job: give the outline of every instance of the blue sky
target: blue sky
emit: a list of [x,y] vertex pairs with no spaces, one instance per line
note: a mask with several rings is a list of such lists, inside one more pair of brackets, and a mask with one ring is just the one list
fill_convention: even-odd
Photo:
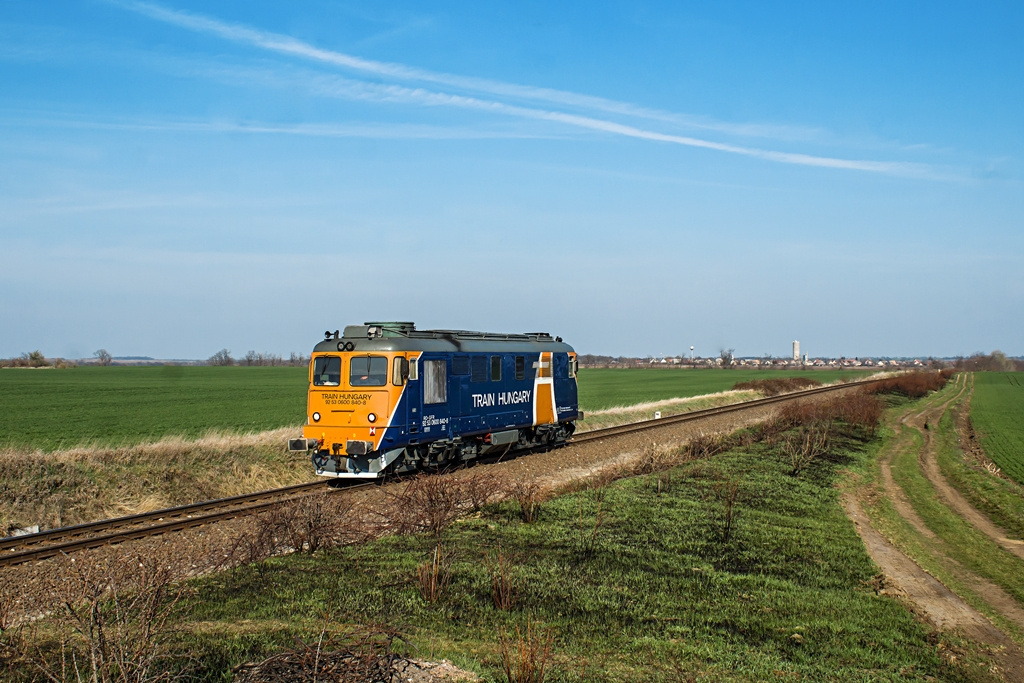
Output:
[[786,355],[794,338],[813,356],[952,355],[997,349],[1024,355],[1024,6],[1019,3],[552,3],[176,2],[0,0],[0,357],[38,349],[50,356],[83,357],[102,347],[114,354],[203,359],[218,351],[307,352],[325,331],[369,320],[415,320],[420,327],[552,332],[584,352],[620,355],[716,354],[724,346],[742,355]]

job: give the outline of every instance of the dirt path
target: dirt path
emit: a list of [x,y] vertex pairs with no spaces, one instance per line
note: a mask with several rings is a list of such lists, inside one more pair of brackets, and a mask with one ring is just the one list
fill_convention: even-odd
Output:
[[[889,583],[898,587],[897,594],[913,603],[925,618],[938,628],[961,630],[968,638],[990,646],[1006,680],[1024,681],[1024,652],[1004,633],[992,625],[984,615],[969,605],[892,544],[871,526],[860,501],[855,495],[846,495],[843,502],[847,513],[865,544],[868,553],[885,574]],[[1002,546],[1024,558],[1024,544],[1008,538],[949,485],[939,470],[936,455],[938,446],[931,430],[949,407],[968,388],[963,374],[957,377],[957,392],[944,402],[932,404],[917,414],[907,413],[896,426],[895,447],[909,447],[909,439],[903,432],[904,428],[915,429],[922,433],[923,445],[917,454],[922,471],[937,491],[940,500]],[[880,461],[882,492],[899,515],[931,542],[930,549],[949,571],[1007,619],[1024,627],[1024,608],[999,586],[977,575],[947,555],[944,541],[928,528],[892,475],[891,466],[893,448],[888,448]],[[975,524],[975,518],[981,518],[983,522]]]

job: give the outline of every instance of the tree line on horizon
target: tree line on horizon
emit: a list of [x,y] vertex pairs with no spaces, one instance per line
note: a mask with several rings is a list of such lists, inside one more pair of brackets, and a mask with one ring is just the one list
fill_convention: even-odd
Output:
[[[958,357],[950,361],[929,359],[928,367],[947,368],[962,371],[1024,372],[1024,358],[1007,356],[1003,351],[996,350],[988,354],[978,352],[968,357]],[[309,364],[310,356],[292,352],[287,359],[278,354],[258,352],[251,350],[238,359],[234,358],[229,350],[224,348],[198,364],[210,366],[255,366],[304,367]],[[13,358],[0,359],[0,368],[67,368],[79,366],[78,361],[61,358],[47,358],[39,349]],[[614,365],[621,367],[648,367],[650,358],[580,354],[578,358],[581,366],[588,367]],[[109,366],[117,364],[116,359],[103,348],[95,351],[89,365]]]

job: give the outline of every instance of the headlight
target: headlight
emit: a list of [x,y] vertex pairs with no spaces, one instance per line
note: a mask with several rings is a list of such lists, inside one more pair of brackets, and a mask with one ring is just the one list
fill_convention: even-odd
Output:
[[373,413],[372,412],[368,414],[367,418],[370,423],[374,423],[378,417]]
[[321,416],[319,412],[315,412],[312,414],[312,418],[314,422],[318,422],[321,418]]

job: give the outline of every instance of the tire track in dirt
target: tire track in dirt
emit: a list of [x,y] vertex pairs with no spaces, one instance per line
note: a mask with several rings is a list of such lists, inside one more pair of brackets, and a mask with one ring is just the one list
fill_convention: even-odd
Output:
[[[941,629],[959,629],[970,638],[991,647],[1006,679],[1012,681],[1024,680],[1024,653],[1008,636],[991,624],[983,614],[969,605],[890,542],[871,526],[859,500],[853,495],[844,495],[843,500],[844,508],[862,539],[869,554],[891,582],[898,586],[900,594],[914,604],[932,624]],[[930,530],[911,504],[905,493],[893,478],[891,468],[892,448],[880,460],[882,491],[898,514],[925,538],[932,541],[931,550],[950,572],[979,595],[994,609],[1011,621],[1024,626],[1024,611],[1017,601],[999,586],[971,572],[945,552],[945,542]],[[959,392],[938,406],[932,405],[916,415],[905,415],[895,427],[897,441],[902,436],[902,426],[922,431],[926,445],[919,451],[919,464],[923,465],[929,452],[934,458],[936,446],[924,424],[936,424],[949,405],[965,392],[966,384],[958,375]]]
[[926,425],[937,424],[952,402],[961,396],[966,389],[966,381],[963,387],[954,398],[942,405],[940,409],[925,411],[917,415],[904,418],[903,422],[922,433],[924,444],[919,455],[919,463],[924,474],[935,490],[941,502],[965,519],[976,529],[1009,552],[1024,560],[1024,541],[1010,538],[1005,531],[993,523],[985,514],[978,510],[956,489],[946,479],[939,468],[934,432]]

